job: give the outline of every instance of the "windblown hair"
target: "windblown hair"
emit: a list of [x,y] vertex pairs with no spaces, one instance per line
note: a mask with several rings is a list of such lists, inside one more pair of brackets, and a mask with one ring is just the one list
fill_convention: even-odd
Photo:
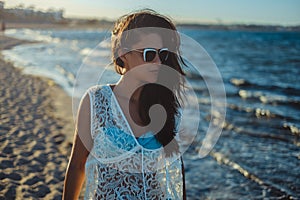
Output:
[[[164,45],[168,45],[170,52],[167,60],[162,63],[176,70],[178,72],[173,74],[168,74],[165,71],[161,70],[158,75],[158,83],[167,83],[168,88],[162,85],[154,83],[150,83],[143,86],[139,100],[139,115],[144,125],[150,124],[149,110],[152,105],[159,104],[163,106],[167,114],[167,118],[163,127],[155,136],[158,141],[164,146],[164,150],[167,156],[180,152],[178,143],[175,139],[177,132],[175,125],[176,115],[179,115],[179,109],[181,106],[176,95],[180,98],[184,85],[184,80],[183,75],[185,75],[181,67],[181,66],[185,64],[179,53],[180,39],[175,26],[170,19],[157,13],[152,10],[146,9],[123,16],[117,20],[112,32],[112,57],[116,71],[120,74],[122,74],[122,61],[118,56],[118,50],[125,46],[128,47],[128,41],[132,40],[135,42],[142,40],[143,34],[139,34],[139,37],[132,35],[130,30],[141,30],[144,34],[157,33],[162,39]],[[161,28],[167,30],[167,35],[163,30],[163,33],[154,28]]]

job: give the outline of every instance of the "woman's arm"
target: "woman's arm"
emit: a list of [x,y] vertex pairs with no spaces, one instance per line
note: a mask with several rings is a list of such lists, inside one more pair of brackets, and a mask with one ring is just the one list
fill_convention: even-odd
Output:
[[85,163],[92,145],[91,130],[90,126],[91,122],[90,117],[90,101],[89,96],[87,93],[80,104],[77,118],[77,122],[72,150],[70,158],[67,169],[64,183],[63,200],[67,200],[78,199],[85,176]]

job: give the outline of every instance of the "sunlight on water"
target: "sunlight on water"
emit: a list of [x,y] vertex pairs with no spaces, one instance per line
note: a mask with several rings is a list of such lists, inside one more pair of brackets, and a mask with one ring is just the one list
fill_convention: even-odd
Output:
[[[214,116],[218,124],[218,112],[211,113],[209,93],[203,77],[211,77],[210,74],[204,74],[200,77],[195,75],[192,70],[187,70],[187,76],[196,93],[199,103],[201,120],[196,141],[190,147],[184,155],[188,198],[193,199],[251,199],[272,198],[276,199],[295,198],[300,198],[300,170],[300,141],[300,84],[298,84],[300,75],[300,33],[268,33],[233,31],[209,31],[193,29],[183,29],[182,32],[199,42],[212,57],[219,69],[224,80],[228,103],[226,121],[223,125],[224,130],[218,143],[208,157],[199,160],[199,148],[212,115]],[[89,60],[90,69],[86,74],[86,80],[97,73],[97,69],[110,62],[110,42],[101,43],[97,51],[93,51],[98,44],[109,36],[108,32],[76,30],[49,30],[11,29],[5,32],[6,35],[29,40],[37,40],[41,43],[19,46],[3,52],[5,58],[13,61],[27,73],[42,75],[51,78],[72,95],[75,78],[85,56],[90,55],[92,51],[94,58]],[[112,68],[106,72],[107,82],[118,79]],[[193,50],[186,44],[190,57],[193,58]],[[82,94],[89,85],[83,85]],[[204,61],[197,57],[200,63]],[[189,122],[193,124],[193,119]]]

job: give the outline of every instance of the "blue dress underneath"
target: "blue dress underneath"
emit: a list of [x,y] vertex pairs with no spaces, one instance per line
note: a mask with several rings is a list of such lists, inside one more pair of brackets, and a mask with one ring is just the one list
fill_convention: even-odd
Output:
[[[150,150],[158,149],[162,147],[161,143],[158,141],[152,133],[151,131],[148,132],[137,138],[138,137],[134,138],[131,134],[129,134],[118,128],[114,127],[110,127],[105,130],[106,135],[109,137],[111,141],[115,141],[116,144],[121,144],[117,142],[120,137],[129,143],[135,143],[135,139],[141,146],[147,149],[152,149]],[[129,150],[131,149],[127,149],[125,150]],[[121,145],[120,148],[122,148]]]

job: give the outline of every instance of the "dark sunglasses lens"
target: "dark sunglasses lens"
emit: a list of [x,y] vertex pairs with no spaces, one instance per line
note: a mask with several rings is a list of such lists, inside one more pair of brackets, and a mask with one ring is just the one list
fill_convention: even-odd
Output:
[[146,55],[144,57],[146,62],[150,62],[153,61],[156,55],[156,51],[154,50],[145,50],[144,54]]
[[159,52],[159,57],[161,61],[166,61],[167,60],[169,55],[169,51],[165,50],[163,50]]

